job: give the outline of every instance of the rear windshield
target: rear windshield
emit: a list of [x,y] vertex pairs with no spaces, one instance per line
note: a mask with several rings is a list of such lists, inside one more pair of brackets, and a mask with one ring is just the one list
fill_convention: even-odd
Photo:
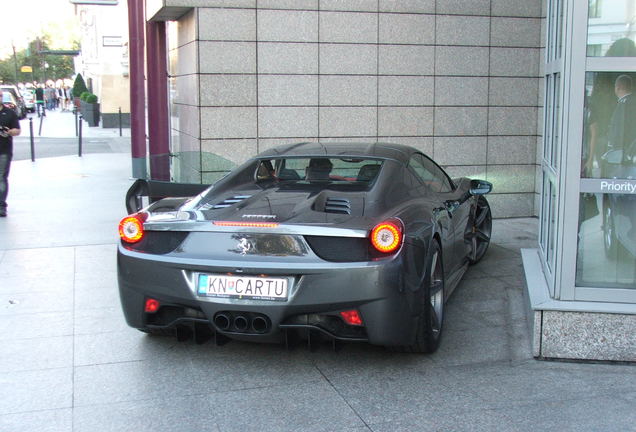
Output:
[[2,103],[14,103],[14,99],[10,92],[6,91],[5,91],[3,92],[2,93]]
[[260,183],[271,182],[302,185],[303,184],[321,184],[328,183],[334,185],[356,184],[362,186],[370,187],[379,174],[383,160],[371,159],[332,157],[302,157],[300,158],[288,158],[262,159],[257,166],[256,181]]

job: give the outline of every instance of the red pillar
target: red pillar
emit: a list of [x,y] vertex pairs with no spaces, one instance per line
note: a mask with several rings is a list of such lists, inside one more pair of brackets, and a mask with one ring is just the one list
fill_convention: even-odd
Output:
[[147,22],[146,27],[147,54],[148,104],[148,129],[150,164],[150,179],[170,181],[169,140],[170,125],[168,91],[166,22]]
[[131,119],[131,138],[132,172],[134,178],[146,178],[146,140],[145,117],[144,48],[144,32],[145,24],[143,0],[128,0],[129,36],[129,65],[130,87]]

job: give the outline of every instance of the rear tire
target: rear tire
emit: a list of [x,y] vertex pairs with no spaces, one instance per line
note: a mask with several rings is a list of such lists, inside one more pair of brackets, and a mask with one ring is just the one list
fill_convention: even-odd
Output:
[[444,278],[441,248],[436,240],[433,243],[428,259],[425,280],[421,289],[422,312],[418,318],[415,339],[412,345],[397,347],[393,347],[392,349],[399,352],[422,353],[432,353],[436,351],[440,345],[442,334],[444,314]]

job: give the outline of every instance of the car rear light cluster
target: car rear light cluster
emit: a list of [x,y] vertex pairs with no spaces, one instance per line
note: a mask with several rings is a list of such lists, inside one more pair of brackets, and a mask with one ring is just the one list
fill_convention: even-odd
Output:
[[401,245],[403,240],[403,227],[402,222],[396,219],[384,221],[375,226],[371,231],[370,238],[371,243],[376,250],[383,253],[391,253],[397,251]]
[[128,216],[122,219],[119,224],[119,233],[122,240],[127,243],[137,243],[144,237],[144,230],[143,225],[148,216],[148,214],[144,212],[140,213],[136,213]]

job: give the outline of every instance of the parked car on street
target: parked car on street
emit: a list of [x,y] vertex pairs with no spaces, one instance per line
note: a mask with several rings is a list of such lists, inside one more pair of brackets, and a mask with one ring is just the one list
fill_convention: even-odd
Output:
[[5,107],[10,109],[14,111],[19,119],[22,119],[22,113],[16,100],[12,93],[8,91],[2,91],[2,103]]
[[492,225],[491,211],[485,196],[493,186],[488,182],[463,178],[453,180],[431,159],[414,148],[392,144],[334,144],[302,143],[272,148],[248,160],[211,186],[137,180],[130,189],[125,200],[131,214],[121,220],[117,261],[119,289],[124,315],[129,325],[147,333],[176,334],[179,339],[194,335],[199,342],[214,336],[218,344],[231,339],[260,342],[283,342],[306,341],[312,346],[317,340],[362,341],[405,352],[433,352],[440,346],[446,302],[470,264],[480,261],[489,246]]
[[12,85],[2,84],[4,85],[0,85],[0,91],[12,93],[11,94],[13,98],[13,102],[16,106],[16,113],[19,119],[25,118],[27,114],[27,109],[23,98],[16,86]]
[[35,96],[33,92],[31,90],[27,89],[22,89],[21,94],[25,103],[26,110],[31,113],[35,112],[36,107],[35,104]]

